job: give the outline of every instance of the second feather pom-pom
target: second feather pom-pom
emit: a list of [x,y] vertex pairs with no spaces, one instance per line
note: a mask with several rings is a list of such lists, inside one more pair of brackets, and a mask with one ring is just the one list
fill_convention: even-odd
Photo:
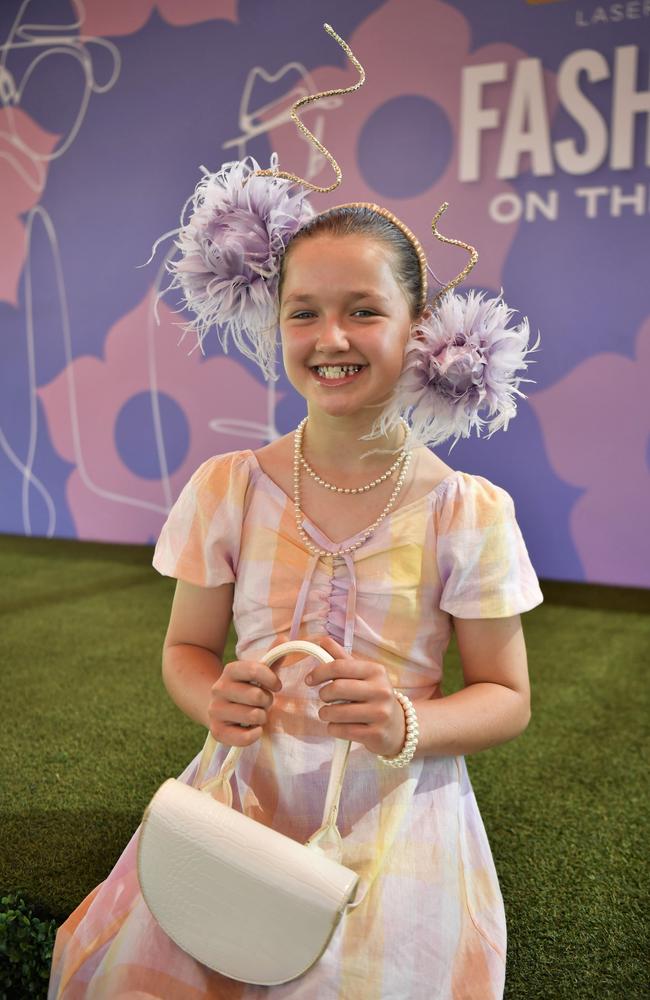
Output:
[[[196,333],[199,346],[210,328],[215,327],[226,353],[230,334],[241,353],[257,362],[267,377],[273,378],[277,317],[277,292],[281,260],[290,239],[314,213],[306,197],[306,191],[286,179],[254,175],[260,165],[250,156],[243,160],[226,163],[214,174],[206,170],[193,195],[191,213],[187,221],[182,220],[176,243],[182,256],[169,262],[168,269],[174,276],[169,288],[180,288],[184,297],[184,305],[196,317],[184,327]],[[271,170],[278,170],[278,157],[274,152],[270,164]]]
[[378,421],[377,430],[385,432],[405,414],[411,424],[413,444],[438,445],[453,437],[452,448],[461,437],[469,437],[473,429],[479,437],[483,429],[488,428],[488,437],[501,428],[506,429],[509,421],[516,413],[516,396],[526,398],[518,384],[534,380],[522,378],[518,373],[528,368],[528,355],[539,348],[540,336],[529,349],[529,325],[526,317],[515,327],[507,326],[514,311],[502,301],[502,292],[495,298],[485,299],[485,293],[470,291],[465,297],[449,292],[414,326],[406,350],[404,367],[390,402]]

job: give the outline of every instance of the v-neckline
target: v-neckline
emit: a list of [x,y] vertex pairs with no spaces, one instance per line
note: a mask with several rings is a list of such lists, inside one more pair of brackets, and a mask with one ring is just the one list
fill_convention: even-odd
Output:
[[[388,513],[383,521],[387,521],[401,512],[406,511],[427,500],[456,477],[461,474],[460,470],[454,470],[428,492],[408,503],[398,507]],[[334,541],[310,518],[302,511],[302,519],[314,529],[324,539],[331,545],[339,548],[351,544],[367,531],[367,527],[362,529],[355,534],[340,541]],[[248,453],[251,457],[260,475],[264,477],[275,491],[293,508],[293,499],[265,472],[253,450],[248,448]]]

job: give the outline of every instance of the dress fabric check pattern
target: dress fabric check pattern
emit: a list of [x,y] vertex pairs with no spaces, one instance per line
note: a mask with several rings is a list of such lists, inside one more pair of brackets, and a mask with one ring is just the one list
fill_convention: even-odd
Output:
[[[504,989],[507,937],[504,904],[487,836],[462,755],[417,757],[404,769],[387,768],[361,744],[353,742],[342,792],[338,823],[343,840],[342,863],[360,874],[359,893],[318,963],[301,978],[277,987],[257,987],[234,982],[198,963],[172,943],[154,921],[142,899],[135,868],[138,828],[108,877],[87,896],[57,932],[48,999],[67,1000],[125,997],[185,1000],[381,1000],[500,1000]],[[530,610],[544,600],[507,492],[483,477],[456,471],[425,496],[395,509],[358,550],[332,560],[308,553],[297,532],[291,499],[263,472],[252,450],[213,457],[200,466],[183,490],[161,532],[152,563],[159,572],[205,587],[235,582],[233,611],[238,659],[258,659],[279,641],[298,638],[316,641],[328,633],[354,655],[383,662],[394,685],[413,700],[442,698],[442,662],[456,618],[506,617]],[[242,754],[233,782],[235,808],[303,843],[320,824],[334,744],[317,712],[322,702],[303,680],[317,661],[299,654],[274,665],[282,681],[262,737]],[[302,525],[318,546],[337,547],[306,517]],[[215,775],[228,749],[219,746],[206,775]],[[178,777],[188,783],[195,775],[201,751]]]

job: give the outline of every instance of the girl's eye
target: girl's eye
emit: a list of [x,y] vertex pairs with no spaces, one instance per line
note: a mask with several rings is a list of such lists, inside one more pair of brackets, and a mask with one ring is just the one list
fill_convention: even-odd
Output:
[[[299,320],[306,317],[310,317],[314,315],[314,313],[310,311],[304,310],[306,311],[301,311],[292,315],[290,318],[293,319]],[[372,310],[366,309],[359,309],[355,311],[354,315],[357,315],[359,313],[364,313],[369,316],[375,316],[376,314]]]

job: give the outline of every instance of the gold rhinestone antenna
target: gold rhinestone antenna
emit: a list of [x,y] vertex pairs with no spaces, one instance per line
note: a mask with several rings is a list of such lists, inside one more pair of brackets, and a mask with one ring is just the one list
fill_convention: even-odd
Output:
[[[360,76],[357,82],[346,88],[335,88],[304,96],[293,104],[290,111],[290,117],[298,129],[327,160],[334,170],[336,180],[328,186],[319,186],[293,173],[274,169],[258,169],[248,176],[265,176],[290,180],[316,192],[328,193],[336,189],[342,183],[342,172],[336,160],[300,119],[297,113],[300,109],[324,98],[350,93],[359,89],[365,83],[365,71],[348,45],[327,22],[323,25],[328,34],[335,39],[349,58]],[[418,258],[421,281],[421,295],[417,307],[419,313],[427,306],[428,288],[428,266],[424,249],[413,232],[390,211],[374,203],[360,202],[348,202],[334,208],[365,207],[383,215],[401,230],[411,243]],[[442,235],[437,228],[438,221],[449,205],[445,201],[438,210],[431,223],[431,229],[434,236],[440,242],[462,248],[469,254],[470,259],[464,268],[454,279],[443,286],[430,302],[430,306],[445,294],[453,289],[467,277],[478,261],[478,251],[473,246],[460,240]]]
[[354,92],[360,88],[365,81],[365,71],[347,44],[328,23],[324,23],[325,30],[338,42],[349,58],[359,74],[359,80],[349,87],[331,89],[302,97],[293,104],[290,113],[290,117],[302,134],[316,147],[332,166],[337,180],[327,187],[316,185],[292,173],[270,169],[261,169],[256,171],[251,175],[269,176],[291,180],[304,186],[315,192],[328,193],[334,190],[342,183],[342,173],[338,164],[334,158],[300,119],[297,114],[298,110],[323,98]]
[[450,291],[466,278],[478,261],[478,252],[476,248],[460,240],[446,237],[439,232],[437,228],[437,223],[442,214],[449,207],[447,202],[443,202],[432,220],[431,227],[433,235],[440,241],[449,245],[453,245],[458,246],[466,250],[470,255],[470,260],[463,270],[450,282],[445,285],[432,299],[430,305],[431,305],[444,294]]

